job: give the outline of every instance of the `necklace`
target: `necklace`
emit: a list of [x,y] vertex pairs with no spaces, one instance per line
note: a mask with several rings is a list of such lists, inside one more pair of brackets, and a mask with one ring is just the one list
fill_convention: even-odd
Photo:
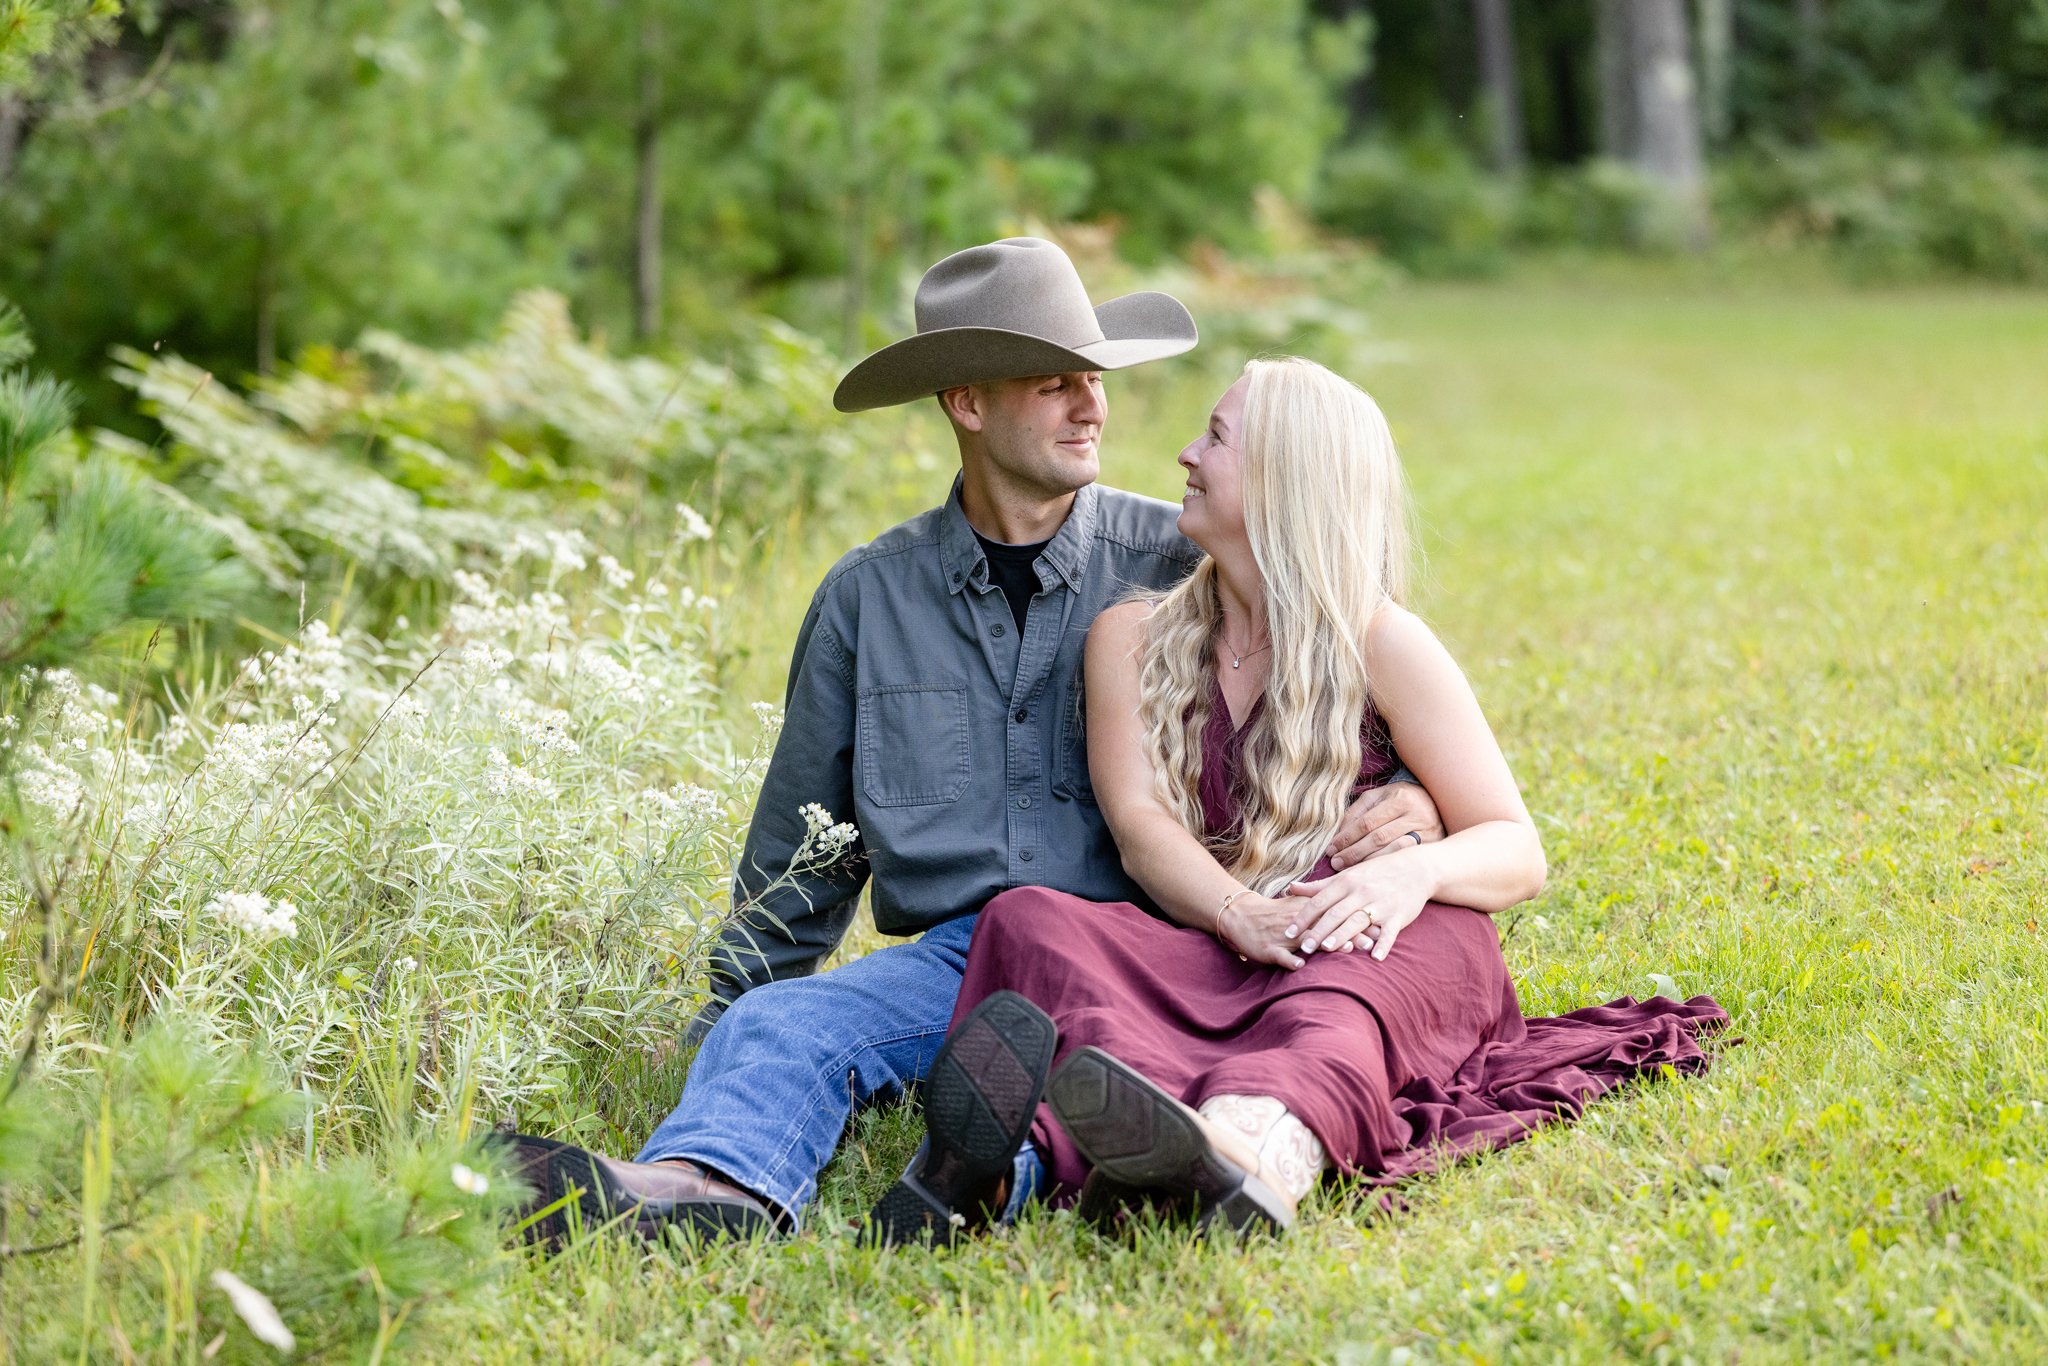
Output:
[[1224,649],[1232,655],[1231,666],[1234,670],[1240,668],[1244,659],[1253,657],[1272,648],[1270,640],[1266,646],[1240,654],[1229,643],[1219,630],[1219,640],[1223,645]]

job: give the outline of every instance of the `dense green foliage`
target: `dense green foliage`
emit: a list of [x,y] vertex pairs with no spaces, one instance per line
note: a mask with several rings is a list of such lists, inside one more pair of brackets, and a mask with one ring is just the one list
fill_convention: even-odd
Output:
[[[849,351],[898,325],[903,277],[945,250],[1041,219],[1113,222],[1127,254],[1146,261],[1202,243],[1256,247],[1255,194],[1266,187],[1423,273],[1488,273],[1531,247],[1668,248],[1685,237],[1652,213],[1656,196],[1605,142],[1595,3],[1510,7],[1529,175],[1523,182],[1482,169],[1493,114],[1479,85],[1472,7],[1333,0],[1140,0],[1079,10],[1040,0],[991,7],[962,0],[780,0],[745,6],[666,0],[560,7],[515,0],[203,0],[135,6],[114,32],[108,0],[12,0],[0,76],[0,279],[45,337],[46,363],[81,392],[94,419],[140,429],[101,372],[110,346],[165,347],[223,376],[270,369],[304,345],[346,343],[372,325],[440,345],[478,334],[521,287],[554,286],[602,333],[719,346],[736,318],[760,305]],[[2031,0],[1953,7],[1924,0],[1728,0],[1687,10],[1729,14],[1727,59],[1711,73],[1702,29],[1694,60],[1724,237],[1837,248],[1859,274],[2040,278],[2039,196],[2048,120],[2048,20]],[[1922,189],[1953,172],[1967,184],[1960,200]]]
[[248,577],[245,566],[227,557],[227,544],[173,506],[168,492],[107,450],[86,451],[70,429],[76,403],[67,386],[22,364],[34,353],[18,310],[0,299],[0,699],[12,712],[32,671],[68,664],[126,632],[148,635],[164,623],[218,615],[229,606]]

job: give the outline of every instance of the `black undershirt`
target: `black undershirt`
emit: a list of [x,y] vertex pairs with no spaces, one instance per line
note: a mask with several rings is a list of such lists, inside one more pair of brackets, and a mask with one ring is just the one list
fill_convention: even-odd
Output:
[[976,531],[976,536],[988,561],[990,581],[1004,593],[1021,639],[1031,600],[1042,589],[1034,563],[1051,539],[1028,545],[1014,545],[993,541]]

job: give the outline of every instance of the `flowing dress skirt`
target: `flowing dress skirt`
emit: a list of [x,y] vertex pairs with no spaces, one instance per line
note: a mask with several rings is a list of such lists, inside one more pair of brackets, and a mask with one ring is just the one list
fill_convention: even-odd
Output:
[[[1515,1142],[1543,1123],[1576,1118],[1587,1102],[1664,1065],[1692,1074],[1708,1065],[1698,1037],[1727,1023],[1727,1015],[1711,998],[1622,1000],[1552,1018],[1523,1018],[1492,920],[1471,910],[1431,902],[1382,963],[1363,953],[1317,953],[1296,971],[1246,962],[1207,934],[1166,923],[1127,903],[1101,904],[1042,887],[1006,891],[987,905],[975,929],[955,1021],[996,989],[1015,990],[1045,1009],[1059,1026],[1058,1058],[1086,1044],[1103,1048],[1194,1106],[1219,1093],[1276,1096],[1318,1136],[1341,1173],[1384,1184],[1433,1169],[1445,1160]],[[1031,1136],[1047,1163],[1053,1199],[1072,1198],[1088,1165],[1044,1106]]]

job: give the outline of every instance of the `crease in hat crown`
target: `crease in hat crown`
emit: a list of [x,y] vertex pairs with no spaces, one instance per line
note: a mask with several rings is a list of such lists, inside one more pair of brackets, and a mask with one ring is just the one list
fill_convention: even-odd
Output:
[[913,301],[917,332],[870,355],[846,374],[834,395],[835,407],[850,412],[903,403],[961,385],[1079,370],[1113,370],[1184,352],[1197,343],[1198,331],[1184,306],[1164,293],[1137,292],[1094,307],[1072,262],[1057,245],[1039,238],[1017,237],[969,248],[944,258],[924,273]]

